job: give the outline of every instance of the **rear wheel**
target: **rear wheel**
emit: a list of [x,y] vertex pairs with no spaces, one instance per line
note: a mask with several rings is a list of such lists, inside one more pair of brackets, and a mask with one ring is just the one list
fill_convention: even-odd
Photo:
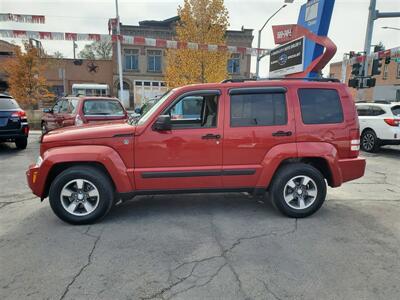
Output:
[[372,130],[366,130],[362,133],[360,142],[361,146],[361,149],[367,152],[373,153],[378,151],[380,147],[379,139],[377,138],[376,133]]
[[76,166],[68,169],[59,174],[54,180],[51,185],[49,193],[49,201],[52,209],[59,218],[71,224],[88,224],[93,223],[106,215],[112,207],[114,196],[113,187],[108,177],[101,171],[93,167],[85,166]]
[[282,213],[287,216],[297,218],[301,218],[309,216],[316,212],[322,205],[325,200],[326,194],[326,184],[323,175],[315,168],[307,164],[301,163],[296,163],[283,166],[276,174],[271,187],[271,191],[272,201],[275,207]]
[[19,138],[15,140],[15,144],[17,148],[23,150],[21,149],[26,149],[28,141],[27,142],[27,137],[23,137],[25,138]]

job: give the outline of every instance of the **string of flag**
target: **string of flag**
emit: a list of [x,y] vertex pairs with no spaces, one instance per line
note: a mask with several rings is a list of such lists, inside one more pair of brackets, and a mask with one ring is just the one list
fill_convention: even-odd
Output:
[[0,22],[12,22],[27,23],[31,23],[44,24],[45,22],[45,16],[41,15],[30,15],[20,14],[4,13],[0,13]]
[[[375,52],[368,56],[369,59],[380,59],[385,58],[387,57],[400,59],[400,47],[396,47],[390,49],[378,51],[379,52]],[[360,56],[355,56],[349,59],[345,60],[345,63],[349,64],[360,63],[364,62],[366,58],[365,54]]]
[[140,36],[112,35],[102,34],[55,32],[36,31],[16,30],[6,30],[0,29],[0,37],[5,38],[33,39],[46,40],[86,41],[116,41],[120,39],[122,44],[138,46],[146,46],[158,48],[175,49],[182,49],[205,50],[214,52],[217,51],[223,51],[231,53],[240,53],[246,55],[256,56],[258,51],[262,55],[269,54],[270,50],[268,49],[263,49],[233,46],[209,44],[204,44],[171,40],[148,38]]

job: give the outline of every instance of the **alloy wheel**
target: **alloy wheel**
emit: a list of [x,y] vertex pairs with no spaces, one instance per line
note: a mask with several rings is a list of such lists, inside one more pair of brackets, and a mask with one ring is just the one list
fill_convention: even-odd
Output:
[[311,206],[315,201],[317,197],[318,193],[317,185],[314,180],[307,176],[301,175],[302,176],[297,176],[290,179],[286,184],[284,188],[283,193],[284,199],[287,205],[292,208],[298,210],[302,210],[307,208]]
[[93,212],[97,207],[99,203],[100,197],[99,192],[96,186],[91,182],[85,179],[74,179],[65,184],[61,191],[60,196],[60,200],[63,207],[67,212],[75,216],[85,216]]

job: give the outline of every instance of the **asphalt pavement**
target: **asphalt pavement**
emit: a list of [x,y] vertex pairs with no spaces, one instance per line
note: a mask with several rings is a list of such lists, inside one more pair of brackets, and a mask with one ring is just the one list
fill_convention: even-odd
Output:
[[100,223],[89,226],[71,226],[61,221],[52,213],[47,200],[42,202],[32,194],[26,184],[25,173],[28,165],[36,161],[39,148],[38,135],[32,134],[27,150],[17,151],[13,144],[0,144],[0,299],[252,299],[400,299],[400,147],[387,147],[377,154],[361,154],[367,158],[367,176],[336,189],[328,189],[328,199],[318,213],[306,219],[290,219],[279,214],[269,203],[267,199],[253,198],[243,194],[225,194],[148,196],[138,197],[115,208]]

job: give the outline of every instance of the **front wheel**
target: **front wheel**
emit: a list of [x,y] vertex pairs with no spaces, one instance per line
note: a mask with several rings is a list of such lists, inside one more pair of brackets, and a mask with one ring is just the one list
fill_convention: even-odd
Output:
[[323,175],[315,168],[310,165],[302,163],[296,163],[283,166],[277,173],[273,181],[271,189],[272,202],[277,209],[286,216],[297,218],[301,218],[309,216],[316,212],[322,205],[326,197],[326,184]]
[[93,223],[106,215],[112,207],[114,196],[113,187],[108,177],[101,171],[96,168],[88,166],[75,166],[64,171],[55,178],[50,187],[49,196],[50,205],[54,213],[62,220],[71,224],[89,224]]

